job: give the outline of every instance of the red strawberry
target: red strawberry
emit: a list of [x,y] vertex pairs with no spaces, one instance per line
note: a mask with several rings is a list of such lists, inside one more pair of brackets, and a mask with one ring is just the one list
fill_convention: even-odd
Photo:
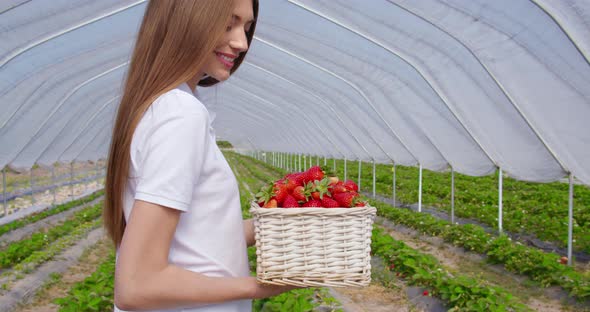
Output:
[[272,183],[267,184],[269,185],[262,186],[259,192],[255,195],[257,202],[261,203],[263,204],[258,204],[262,207],[268,203],[271,198],[274,198],[274,193],[273,191],[274,187]]
[[329,190],[332,194],[342,193],[350,191],[344,186],[344,183],[340,182],[339,182],[334,185],[333,184]]
[[351,180],[347,180],[344,184],[345,187],[349,190],[353,191],[358,192],[358,185],[354,182]]
[[297,201],[293,196],[289,195],[287,195],[283,203],[282,207],[287,208],[291,208],[300,207]]
[[275,183],[273,188],[274,196],[276,199],[279,205],[282,205],[283,202],[289,193],[285,184],[277,183]]
[[312,193],[311,194],[314,199],[318,199],[320,200],[327,195],[327,196],[331,196],[331,194],[329,190],[328,191],[328,186],[329,180],[326,178],[316,182],[315,183],[311,183],[311,182],[307,184],[307,187],[309,187]]
[[299,201],[307,201],[311,196],[311,185],[307,185],[305,186],[298,186],[293,190],[292,194],[295,199]]
[[288,192],[292,192],[296,186],[298,186],[295,180],[296,179],[290,178],[286,178],[283,183],[286,187]]
[[356,194],[358,193],[350,192],[344,192],[346,193],[341,193],[333,194],[333,198],[339,203],[341,208],[342,207],[349,208],[353,206],[353,200],[360,195]]
[[293,179],[296,185],[304,186],[304,182],[305,174],[303,173],[293,173],[291,179]]
[[305,175],[304,182],[313,182],[317,180],[322,180],[324,177],[324,173],[320,166],[314,166],[310,168],[304,173]]
[[301,206],[304,207],[322,207],[322,202],[319,200],[312,199],[312,200],[306,202]]
[[267,203],[263,205],[263,208],[277,208],[278,205],[276,199],[272,198],[273,199],[270,199]]
[[428,296],[429,294],[429,293],[426,289],[423,293],[423,296]]
[[302,186],[296,186],[293,191],[292,194],[292,195],[296,200],[301,201],[305,201],[306,199],[305,192],[305,188]]
[[355,203],[354,207],[365,207],[366,205],[366,203],[362,201],[359,201]]
[[317,192],[312,192],[311,194],[311,198],[315,200],[319,200],[321,199],[320,197],[320,193],[316,191]]
[[335,208],[340,207],[339,203],[335,200],[327,196],[324,196],[322,200],[321,199],[322,205],[323,207],[328,208]]

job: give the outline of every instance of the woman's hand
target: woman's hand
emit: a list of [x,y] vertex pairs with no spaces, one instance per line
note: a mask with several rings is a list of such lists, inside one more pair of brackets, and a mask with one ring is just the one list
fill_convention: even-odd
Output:
[[280,286],[268,284],[263,284],[258,282],[255,277],[249,277],[250,281],[252,284],[252,289],[250,297],[253,299],[261,299],[270,297],[275,296],[280,294],[294,289],[298,289],[303,287],[293,286]]
[[243,220],[244,234],[246,242],[248,247],[255,245],[255,235],[254,224],[253,219],[245,219],[247,220]]

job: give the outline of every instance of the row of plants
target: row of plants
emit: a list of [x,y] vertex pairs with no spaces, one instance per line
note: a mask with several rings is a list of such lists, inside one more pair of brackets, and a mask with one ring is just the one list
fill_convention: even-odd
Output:
[[5,269],[13,266],[28,257],[36,251],[41,250],[48,246],[58,239],[69,234],[81,225],[96,219],[101,215],[102,209],[102,204],[98,204],[86,208],[77,212],[61,223],[47,229],[41,229],[28,237],[10,244],[4,249],[0,251],[0,268]]
[[106,311],[112,311],[114,304],[114,284],[115,262],[115,253],[113,251],[104,262],[102,262],[94,272],[82,281],[75,284],[70,289],[65,297],[55,299],[54,303],[58,305],[60,312]]
[[503,265],[508,271],[527,276],[544,287],[558,285],[568,291],[570,295],[582,299],[590,298],[590,274],[577,272],[571,267],[566,265],[562,258],[558,254],[544,252],[536,248],[525,246],[517,242],[513,242],[510,238],[505,235],[496,236],[488,233],[480,226],[469,224],[453,226],[449,221],[439,219],[428,214],[420,213],[409,210],[396,208],[376,200],[368,200],[372,205],[378,209],[378,215],[392,221],[412,228],[423,234],[440,237],[452,244],[478,253],[487,255],[487,259],[490,263]]
[[[545,183],[538,183],[515,180],[505,175],[503,181],[503,228],[514,233],[531,233],[542,240],[554,242],[563,247],[567,246],[568,203],[569,185],[561,182]],[[498,172],[489,176],[475,177],[455,173],[455,214],[460,217],[478,220],[494,228],[498,226]],[[574,185],[574,249],[590,253],[590,188],[583,185]],[[450,212],[451,208],[451,173],[423,170],[423,188],[422,201],[424,205],[435,207]],[[418,201],[419,168],[414,167],[396,166],[396,199],[405,204],[412,204]],[[376,164],[376,190],[380,195],[392,197],[392,164]],[[372,163],[361,162],[361,189],[367,192],[372,192]],[[358,161],[349,161],[347,163],[347,178],[358,179]],[[337,158],[337,172],[342,178],[344,174],[344,161]],[[290,165],[295,166],[295,157]],[[332,164],[333,159],[329,159],[327,163]]]
[[95,199],[104,195],[104,191],[100,190],[89,195],[88,196],[59,205],[53,208],[51,208],[32,214],[28,216],[5,224],[0,226],[0,235],[2,235],[13,230],[20,228],[48,217],[62,212],[78,206],[86,204],[95,200]]
[[[503,182],[503,228],[511,232],[525,234],[530,233],[542,240],[554,242],[563,247],[567,246],[568,202],[568,184],[559,182],[549,183],[538,183],[526,182],[504,177]],[[455,173],[455,214],[460,217],[475,219],[497,230],[498,222],[498,174],[481,177],[473,177]],[[590,188],[582,185],[574,185],[574,249],[590,253]],[[423,170],[423,187],[422,204],[450,212],[451,208],[451,174]],[[413,167],[396,166],[396,199],[405,204],[412,204],[418,202],[419,170]],[[376,192],[387,197],[392,197],[392,165],[376,164]],[[361,172],[361,188],[367,192],[372,192],[372,163],[363,162]],[[357,178],[358,163],[349,163],[347,175]],[[343,161],[337,161],[337,172],[343,176]]]
[[[396,271],[396,275],[410,283],[431,289],[430,295],[434,295],[446,301],[452,310],[471,311],[528,311],[527,307],[505,290],[500,287],[487,285],[475,279],[464,276],[453,276],[442,267],[434,257],[423,254],[392,238],[381,229],[374,229],[372,249],[374,255],[378,255],[386,261],[392,270]],[[242,157],[243,164],[258,175],[262,175],[260,168],[255,168],[260,162],[250,157]]]
[[52,259],[61,253],[66,249],[74,245],[87,236],[89,232],[98,227],[101,223],[100,218],[95,220],[82,224],[75,229],[68,235],[60,238],[43,250],[34,251],[31,255],[12,267],[12,269],[3,273],[0,277],[0,281],[2,282],[1,289],[4,290],[10,289],[12,281],[23,278],[26,274],[31,273],[41,265]]
[[373,231],[371,249],[373,254],[382,258],[397,275],[412,285],[417,285],[429,289],[429,295],[437,296],[445,301],[451,309],[448,311],[528,311],[528,308],[508,292],[500,287],[487,285],[480,280],[464,276],[454,276],[445,270],[433,256],[427,255],[409,247],[405,243],[396,240],[386,233],[383,229],[376,227]]
[[571,296],[584,300],[590,297],[590,273],[581,273],[568,266],[564,265],[564,259],[557,254],[544,252],[536,248],[526,246],[514,242],[505,235],[495,236],[488,233],[480,226],[469,224],[452,226],[450,222],[439,219],[429,214],[419,213],[409,210],[395,208],[385,203],[375,200],[369,202],[378,209],[378,214],[390,220],[410,227],[424,234],[441,237],[446,241],[460,247],[486,255],[489,262],[495,264],[502,264],[508,271],[527,276],[544,287],[558,285],[568,291]]

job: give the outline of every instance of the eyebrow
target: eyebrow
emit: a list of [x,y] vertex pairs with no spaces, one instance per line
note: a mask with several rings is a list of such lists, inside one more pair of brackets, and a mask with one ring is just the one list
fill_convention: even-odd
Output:
[[[254,19],[251,19],[245,23],[252,23],[256,21],[256,19],[252,18]],[[234,14],[233,17],[234,17],[239,20],[241,20],[243,19],[239,16]]]

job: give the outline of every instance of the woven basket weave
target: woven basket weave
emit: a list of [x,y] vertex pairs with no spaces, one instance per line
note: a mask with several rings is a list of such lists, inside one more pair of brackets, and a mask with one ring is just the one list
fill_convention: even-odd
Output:
[[250,211],[254,219],[257,254],[257,278],[259,282],[270,284],[303,286],[358,287],[367,286],[371,281],[370,248],[373,222],[376,214],[375,207],[334,208],[261,208],[256,202],[252,202]]

